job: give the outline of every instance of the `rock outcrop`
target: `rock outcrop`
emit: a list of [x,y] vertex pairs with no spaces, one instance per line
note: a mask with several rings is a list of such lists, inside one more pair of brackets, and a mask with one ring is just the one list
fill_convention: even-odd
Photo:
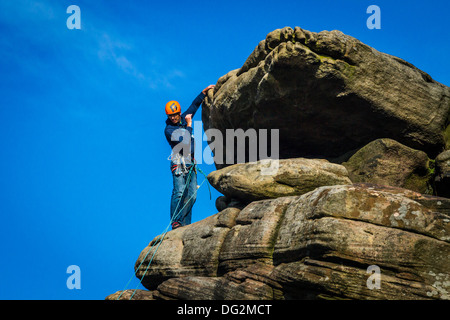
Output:
[[[280,158],[314,157],[332,159],[356,150],[379,138],[391,138],[408,147],[423,151],[433,160],[445,147],[444,132],[448,123],[450,104],[450,88],[435,81],[427,74],[402,59],[380,52],[339,31],[309,32],[298,27],[294,29],[287,27],[270,32],[258,45],[241,68],[231,71],[218,80],[214,93],[210,92],[202,107],[202,119],[206,130],[210,128],[218,129],[225,135],[225,129],[280,129]],[[218,168],[228,165],[223,161],[216,161]]]
[[[316,299],[325,298],[376,299],[450,299],[450,217],[447,213],[450,207],[450,199],[427,196],[405,189],[364,184],[351,184],[320,187],[303,195],[254,201],[243,209],[229,208],[201,221],[169,232],[154,256],[153,241],[143,250],[136,264],[138,278],[142,276],[151,257],[153,261],[142,282],[151,292],[145,296],[154,299]],[[378,287],[370,282],[372,267],[380,272]]]
[[135,264],[136,275],[148,290],[116,292],[109,299],[186,299],[450,299],[450,171],[449,136],[450,88],[436,82],[427,74],[401,59],[382,53],[339,31],[313,33],[297,27],[274,30],[259,44],[241,68],[230,72],[218,80],[214,92],[210,91],[203,105],[202,118],[206,129],[214,128],[225,134],[226,129],[280,129],[280,160],[259,159],[254,162],[231,164],[216,158],[216,170],[208,176],[210,183],[224,195],[215,201],[219,212],[205,219],[156,237],[141,253]]
[[413,149],[405,146],[392,139],[379,139],[370,143],[359,150],[346,162],[342,164],[348,169],[350,178],[352,182],[364,182],[406,188],[422,193],[433,194],[433,170],[432,163],[425,152]]
[[352,183],[345,167],[337,164],[331,163],[324,159],[310,159],[298,158],[296,159],[285,159],[277,161],[272,174],[263,174],[265,169],[269,168],[272,162],[268,161],[260,161],[251,163],[237,164],[213,172],[208,175],[208,179],[212,186],[230,199],[236,199],[243,203],[248,203],[252,201],[286,196],[303,194],[313,190],[321,186],[326,186]]

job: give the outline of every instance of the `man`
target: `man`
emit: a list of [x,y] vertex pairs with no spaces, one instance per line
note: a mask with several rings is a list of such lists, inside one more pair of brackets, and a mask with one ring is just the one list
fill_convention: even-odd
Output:
[[208,90],[214,88],[214,85],[209,85],[198,95],[187,110],[182,114],[180,104],[176,101],[170,101],[166,104],[165,109],[168,119],[166,120],[165,135],[168,142],[172,149],[171,160],[171,168],[173,179],[173,188],[170,207],[170,214],[172,229],[187,225],[191,223],[192,209],[196,199],[197,187],[197,180],[194,155],[194,141],[192,125],[192,119],[206,96]]

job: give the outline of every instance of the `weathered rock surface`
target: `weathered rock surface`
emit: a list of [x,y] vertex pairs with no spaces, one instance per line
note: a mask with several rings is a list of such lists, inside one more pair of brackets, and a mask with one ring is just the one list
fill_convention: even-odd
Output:
[[[139,278],[145,277],[142,284],[148,288],[154,288],[163,281],[174,277],[197,276],[216,276],[218,264],[219,255],[222,244],[231,227],[235,225],[236,216],[239,212],[239,209],[230,208],[223,211],[219,214],[214,215],[196,223],[187,228],[181,228],[168,232],[161,242],[162,237],[155,238],[141,254],[136,262],[135,269],[139,271],[135,274]],[[149,263],[152,259],[151,268],[147,268]]]
[[[208,175],[208,179],[212,186],[230,199],[234,198],[246,203],[257,200],[304,194],[321,186],[325,186],[347,184],[351,184],[346,168],[340,165],[331,163],[324,159],[310,159],[299,158],[295,159],[284,159],[278,161],[276,166],[271,164],[275,161],[260,161],[251,163],[237,164],[218,170],[212,172]],[[264,169],[269,169],[272,165],[274,167],[272,174],[264,174]]]
[[422,193],[432,193],[431,182],[431,174],[430,161],[425,152],[413,149],[405,146],[391,139],[379,139],[370,143],[359,150],[346,162],[341,164],[347,168],[351,180],[356,183],[363,182],[406,188]]
[[[427,74],[402,59],[380,52],[339,31],[309,32],[298,27],[294,29],[288,27],[271,32],[258,45],[241,68],[230,72],[218,80],[214,92],[210,92],[202,107],[202,118],[205,129],[217,128],[225,135],[225,129],[280,129],[280,158],[316,157],[329,159],[357,149],[379,138],[391,138],[409,147],[426,152],[433,159],[442,151],[445,145],[443,133],[447,125],[450,106],[450,88],[435,81]],[[219,168],[227,165],[215,164]]]
[[[364,184],[321,187],[303,195],[255,201],[242,210],[230,208],[204,220],[168,233],[145,276],[143,283],[149,288],[154,299],[307,299],[330,298],[371,299],[450,299],[450,218],[447,214],[450,203],[449,199],[424,195],[405,189]],[[379,290],[368,285],[370,265],[380,269],[381,274]],[[137,268],[154,241],[143,251],[136,264]],[[150,256],[139,266],[138,275],[142,275]]]
[[137,289],[139,290],[130,290],[118,291],[115,293],[110,295],[105,298],[107,300],[155,300],[153,294],[153,292],[145,290]]
[[135,264],[136,275],[149,290],[117,292],[106,299],[173,299],[450,299],[450,199],[428,195],[430,177],[436,176],[436,191],[446,196],[450,183],[450,154],[442,149],[450,144],[449,114],[450,104],[450,88],[434,81],[430,76],[403,60],[380,52],[338,31],[314,33],[296,27],[274,30],[260,43],[240,69],[232,71],[220,79],[203,104],[202,118],[206,129],[217,128],[225,135],[225,129],[280,129],[280,166],[270,174],[262,173],[275,162],[269,160],[228,166],[217,163],[219,170],[210,174],[208,180],[224,195],[215,202],[219,212],[205,219],[155,238],[141,253]]
[[[400,194],[394,194],[375,187],[355,186],[326,187],[320,188],[294,201],[287,210],[280,229],[274,252],[274,264],[281,263],[275,270],[280,272],[275,278],[286,282],[287,286],[307,286],[314,290],[321,288],[328,295],[333,294],[356,298],[408,299],[433,298],[449,299],[448,290],[450,273],[449,217],[438,212],[433,212],[422,205]],[[361,281],[366,280],[365,271],[369,265],[375,265],[381,268],[382,280],[380,290],[371,290],[361,285]],[[334,283],[330,288],[328,281]]]
[[446,197],[450,197],[450,150],[446,150],[437,156],[435,160],[436,174],[435,179],[435,183],[436,193],[442,196]]

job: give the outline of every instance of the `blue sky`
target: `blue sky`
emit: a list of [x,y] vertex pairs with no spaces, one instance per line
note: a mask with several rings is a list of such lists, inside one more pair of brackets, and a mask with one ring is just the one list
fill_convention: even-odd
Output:
[[[22,0],[0,0],[0,178],[0,253],[0,299],[100,299],[123,288],[133,275],[133,266],[141,250],[168,225],[172,182],[167,159],[170,149],[163,135],[165,117],[164,106],[168,100],[178,100],[185,109],[201,90],[229,71],[240,67],[259,42],[273,29],[298,26],[314,32],[338,29],[384,52],[401,57],[427,72],[437,81],[450,86],[448,15],[450,11],[449,1],[323,0],[319,2],[298,0],[293,1],[251,0],[204,1]],[[208,187],[202,186],[194,207],[193,222],[216,213],[214,202],[219,193],[213,189],[213,200],[209,199]],[[381,12],[381,30],[369,30],[366,25],[368,5],[379,5]],[[66,8],[73,4],[81,8],[81,30],[68,30]],[[78,265],[81,271],[81,289],[68,290],[66,269],[71,265]],[[201,164],[206,174],[215,169],[213,165]],[[127,288],[134,289],[139,283],[134,279]],[[193,120],[202,120],[200,110]],[[205,178],[199,174],[199,184]]]

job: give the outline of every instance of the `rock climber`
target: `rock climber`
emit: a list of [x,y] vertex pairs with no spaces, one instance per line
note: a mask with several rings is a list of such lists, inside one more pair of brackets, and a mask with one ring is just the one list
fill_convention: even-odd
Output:
[[165,107],[165,111],[168,117],[164,133],[167,140],[172,149],[170,160],[170,167],[173,178],[173,188],[170,206],[170,215],[172,230],[191,223],[192,209],[196,199],[197,187],[197,179],[194,154],[194,140],[192,124],[192,119],[206,96],[208,90],[213,89],[215,85],[209,85],[195,98],[191,105],[185,112],[181,113],[181,107],[179,102],[173,100],[168,102]]

